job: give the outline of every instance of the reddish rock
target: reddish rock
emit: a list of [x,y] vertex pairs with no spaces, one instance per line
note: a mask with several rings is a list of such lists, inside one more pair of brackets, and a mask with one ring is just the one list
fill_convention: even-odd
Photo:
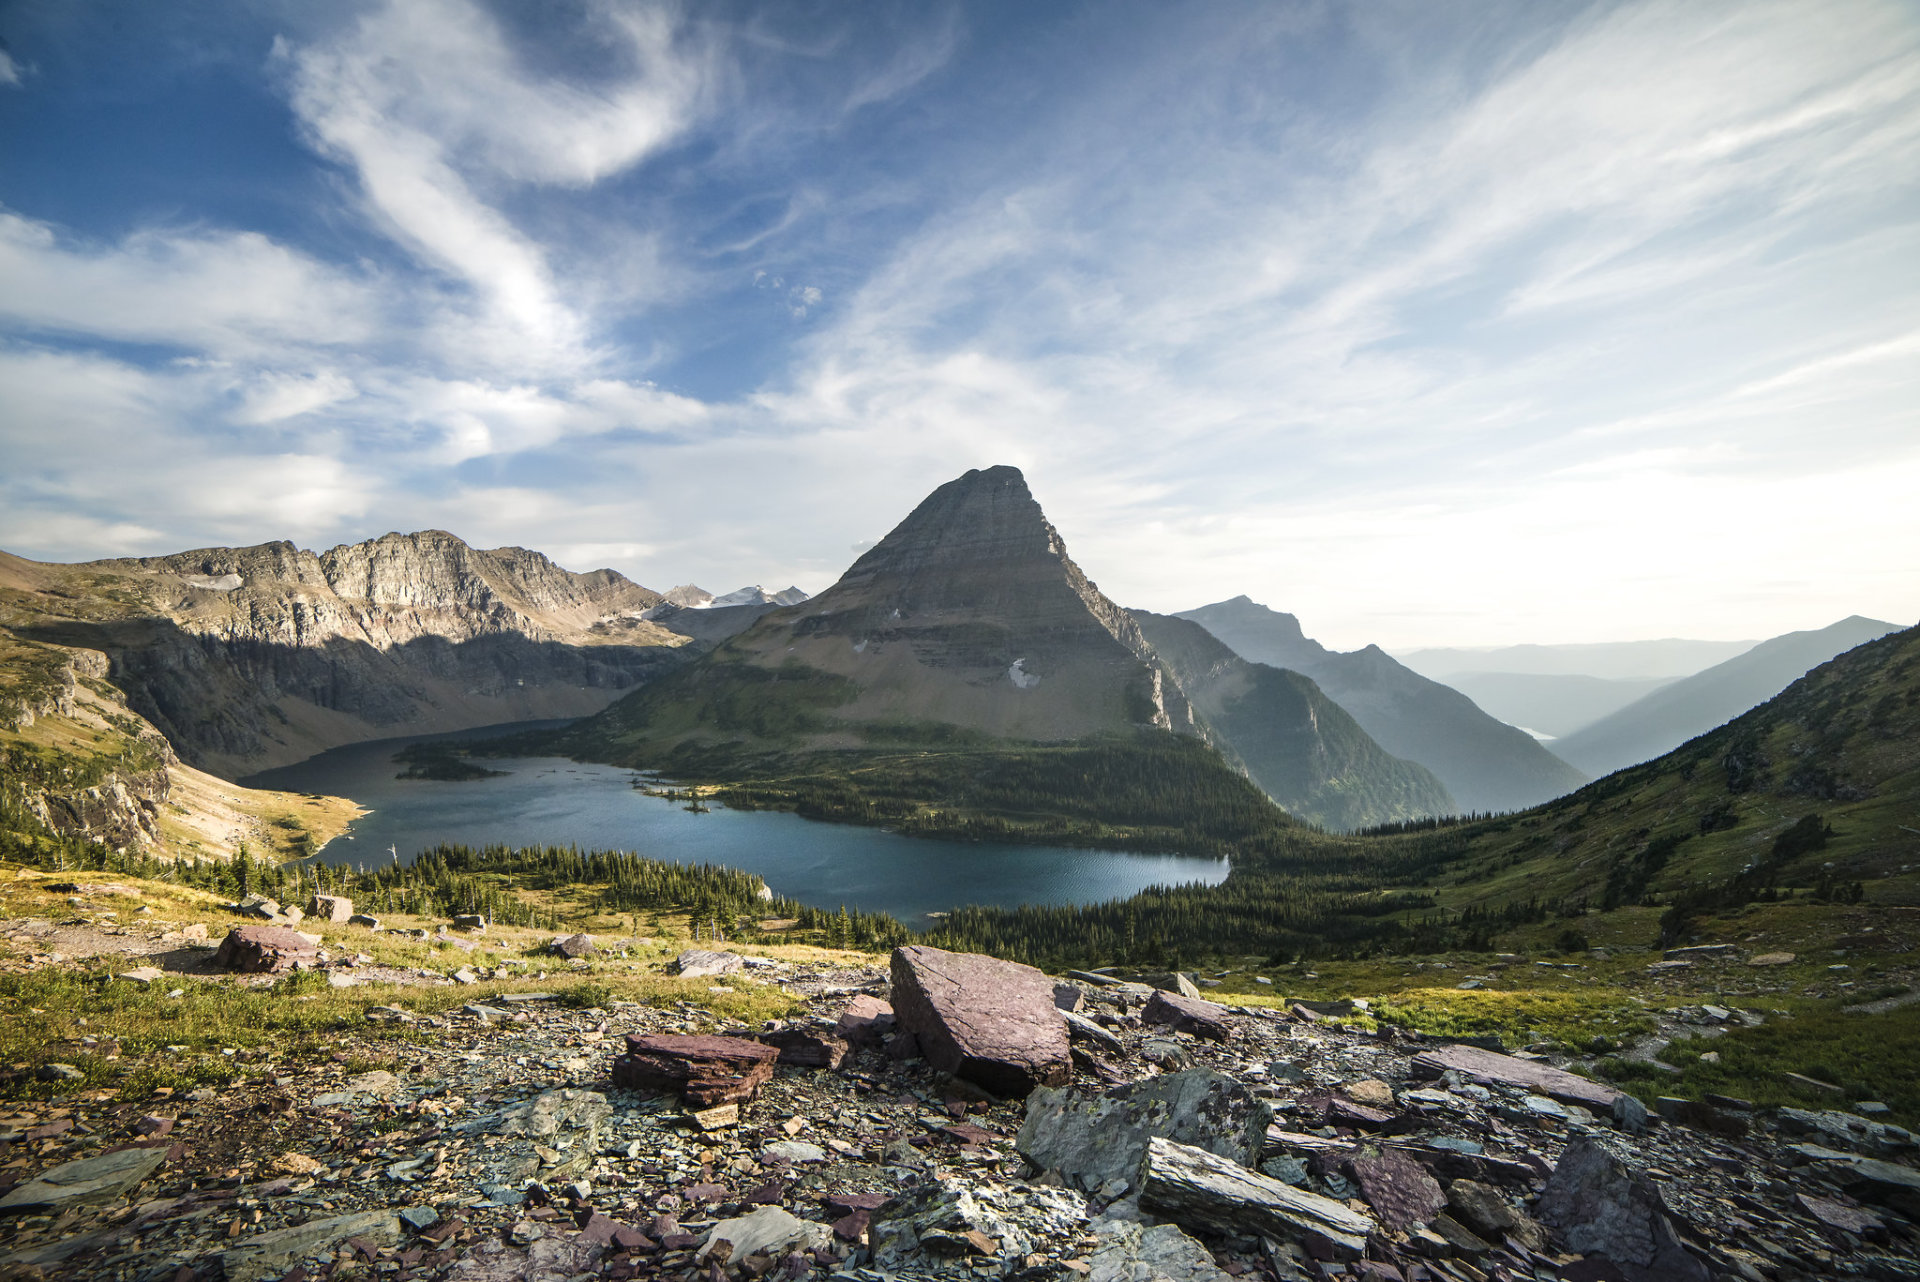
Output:
[[895,1019],[893,1009],[889,1004],[869,995],[862,994],[853,997],[840,1016],[834,1032],[854,1047],[879,1047],[894,1029]]
[[1429,1222],[1447,1203],[1447,1196],[1438,1183],[1420,1164],[1402,1152],[1390,1150],[1372,1156],[1355,1157],[1347,1165],[1348,1171],[1360,1188],[1362,1195],[1383,1223],[1394,1229],[1403,1230],[1415,1224]]
[[616,1085],[653,1092],[679,1091],[687,1107],[703,1109],[722,1104],[749,1102],[772,1076],[779,1050],[761,1042],[729,1037],[628,1034],[627,1053],[615,1059],[611,1076]]
[[305,934],[285,927],[247,925],[234,928],[222,942],[213,959],[215,966],[237,971],[276,973],[296,968],[308,968],[317,965],[318,945]]
[[1144,1023],[1168,1026],[1174,1030],[1224,1042],[1232,1036],[1231,1018],[1225,1008],[1202,999],[1185,997],[1179,994],[1156,990],[1143,1009],[1140,1017]]
[[1003,1096],[1025,1096],[1039,1085],[1058,1086],[1070,1079],[1072,1065],[1067,1028],[1054,1003],[1052,980],[1034,968],[979,955],[955,953],[913,944],[896,949],[892,958],[893,1007],[899,1027],[915,1036],[921,1054],[936,1068]]
[[848,1043],[837,1036],[798,1028],[790,1028],[760,1034],[756,1039],[779,1050],[777,1063],[792,1066],[836,1070],[841,1066],[849,1050]]
[[1610,1115],[1615,1101],[1622,1093],[1600,1083],[1542,1064],[1467,1045],[1455,1045],[1424,1052],[1414,1058],[1413,1067],[1417,1074],[1436,1078],[1451,1069],[1481,1084],[1497,1083],[1525,1088],[1567,1103],[1577,1104],[1605,1115]]

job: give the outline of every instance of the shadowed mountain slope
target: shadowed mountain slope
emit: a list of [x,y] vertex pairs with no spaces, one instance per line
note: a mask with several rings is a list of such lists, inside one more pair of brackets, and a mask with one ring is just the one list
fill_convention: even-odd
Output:
[[1304,635],[1295,616],[1271,610],[1243,596],[1176,615],[1201,625],[1246,660],[1303,673],[1310,678],[1387,752],[1430,769],[1465,812],[1519,810],[1569,791],[1587,777],[1545,749],[1529,735],[1486,714],[1462,693],[1412,672],[1374,645],[1348,654],[1331,651]]
[[1761,643],[1740,655],[1664,687],[1554,743],[1555,754],[1592,774],[1604,774],[1657,756],[1771,698],[1814,667],[1854,647],[1898,630],[1898,625],[1853,616],[1822,629],[1785,634]]
[[1357,723],[1303,674],[1245,661],[1194,622],[1134,610],[1145,637],[1172,670],[1221,751],[1244,767],[1252,780],[1289,813],[1336,831],[1452,813],[1457,809],[1443,785],[1425,768],[1392,756],[1371,739]]

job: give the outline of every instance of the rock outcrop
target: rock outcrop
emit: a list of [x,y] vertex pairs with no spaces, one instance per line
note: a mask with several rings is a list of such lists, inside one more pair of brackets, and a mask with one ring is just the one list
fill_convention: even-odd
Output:
[[214,965],[227,969],[250,973],[276,973],[316,965],[318,958],[318,937],[281,926],[249,926],[235,927],[221,943],[213,958]]

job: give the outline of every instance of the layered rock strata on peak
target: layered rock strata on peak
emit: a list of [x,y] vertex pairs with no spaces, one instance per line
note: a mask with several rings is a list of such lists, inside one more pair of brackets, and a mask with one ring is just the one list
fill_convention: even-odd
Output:
[[934,1068],[972,1082],[999,1096],[1022,1097],[1038,1087],[1063,1085],[1073,1070],[1067,1028],[1054,1004],[1052,980],[1031,967],[974,954],[953,953],[923,945],[897,947],[892,958],[892,1007],[899,1028],[916,1038],[919,1052]]
[[191,764],[234,778],[354,740],[597,711],[622,691],[676,663],[688,639],[643,617],[662,597],[608,569],[575,574],[523,548],[476,549],[442,530],[386,536],[317,553],[283,542],[64,566],[35,563],[0,554],[0,585],[14,590],[11,626],[21,637],[95,649],[109,657],[112,680]]
[[1128,612],[1107,598],[1076,565],[1016,468],[998,467],[969,473],[938,488],[825,592],[769,614],[679,674],[622,702],[583,730],[582,744],[638,744],[659,752],[686,745],[735,744],[789,750],[972,740],[1056,743],[1154,728],[1192,736],[1198,730],[1187,700]]

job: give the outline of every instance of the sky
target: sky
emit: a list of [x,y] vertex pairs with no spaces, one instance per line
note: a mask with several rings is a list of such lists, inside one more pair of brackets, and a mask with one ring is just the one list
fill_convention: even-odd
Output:
[[422,527],[542,550],[577,571],[608,565],[651,587],[825,586],[937,485],[972,467],[1016,464],[1084,570],[1121,603],[1169,612],[1240,594],[1299,615],[1309,634],[1340,648],[1764,637],[1853,615],[1920,621],[1920,7],[1904,0],[1570,3],[1093,2],[989,3],[255,3],[11,0],[0,29],[0,549],[58,562],[285,539],[314,548]]

